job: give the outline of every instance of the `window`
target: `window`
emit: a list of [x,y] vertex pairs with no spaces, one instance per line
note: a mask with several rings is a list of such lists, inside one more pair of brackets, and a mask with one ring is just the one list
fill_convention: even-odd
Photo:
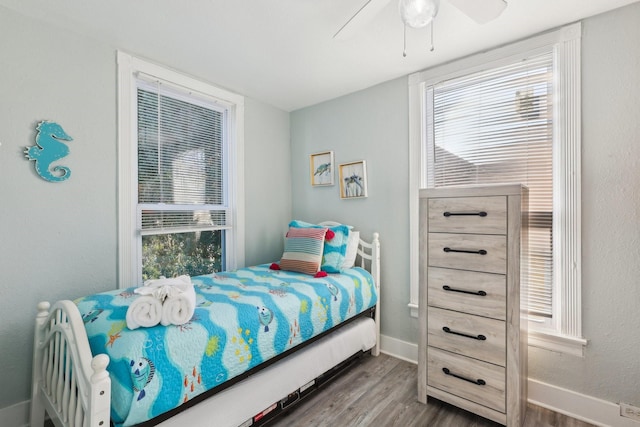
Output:
[[235,267],[243,262],[243,231],[241,201],[242,108],[243,98],[192,79],[119,52],[119,186],[119,235],[120,287],[138,285],[144,280],[165,276],[204,274]]
[[529,264],[527,309],[529,313],[531,334],[530,343],[582,355],[580,304],[580,254],[579,165],[580,161],[579,112],[579,24],[539,37],[436,69],[413,75],[411,102],[413,154],[420,153],[418,163],[413,170],[415,187],[436,187],[454,185],[520,182],[529,186]]
[[529,188],[529,243],[528,312],[543,324],[552,321],[553,257],[552,249],[553,209],[553,172],[552,168],[553,114],[553,55],[549,52],[488,70],[445,81],[425,88],[425,111],[433,125],[428,128],[423,139],[425,156],[421,186],[430,188],[457,185],[504,183],[523,183]]

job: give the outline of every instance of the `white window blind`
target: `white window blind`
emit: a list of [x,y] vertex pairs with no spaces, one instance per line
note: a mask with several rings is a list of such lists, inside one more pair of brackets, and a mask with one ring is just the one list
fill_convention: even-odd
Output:
[[[228,222],[230,208],[227,202],[225,109],[212,101],[155,81],[139,79],[137,83],[137,118],[138,202],[137,209],[142,248],[143,277],[160,274],[210,273],[213,268],[224,269],[224,230],[232,228]],[[185,257],[193,258],[185,261]]]
[[474,184],[507,183],[522,183],[529,187],[529,250],[530,254],[528,285],[529,298],[528,309],[532,315],[552,317],[553,272],[552,245],[553,191],[553,56],[550,52],[504,66],[441,82],[426,88],[426,151],[426,183],[427,187]]

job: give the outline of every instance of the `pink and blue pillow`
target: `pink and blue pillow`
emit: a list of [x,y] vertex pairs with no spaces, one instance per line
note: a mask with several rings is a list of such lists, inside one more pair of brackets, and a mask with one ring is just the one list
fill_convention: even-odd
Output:
[[285,246],[283,254],[279,264],[272,264],[270,268],[276,270],[282,270],[293,271],[320,277],[327,274],[320,271],[320,267],[322,260],[323,251],[327,228],[302,228],[290,227],[285,239]]
[[[349,226],[341,224],[334,226],[326,227],[297,220],[294,220],[289,223],[289,228],[308,229],[324,229],[328,228],[327,237],[325,240],[323,254],[320,270],[329,273],[339,273],[342,271],[346,253],[349,234]],[[334,236],[330,238],[330,232],[333,232]]]

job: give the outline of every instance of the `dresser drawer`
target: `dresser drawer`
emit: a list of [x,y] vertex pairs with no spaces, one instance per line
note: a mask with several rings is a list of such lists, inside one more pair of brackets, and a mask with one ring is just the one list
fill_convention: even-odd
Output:
[[459,354],[495,364],[505,366],[506,360],[506,326],[504,321],[486,318],[459,312],[428,307],[428,345]]
[[438,233],[429,233],[428,251],[428,265],[432,266],[504,274],[506,273],[506,236],[496,235],[485,235]]
[[501,274],[484,273],[433,267],[428,267],[428,305],[459,311],[462,311],[481,316],[502,320],[506,320],[506,276]]
[[427,371],[428,385],[449,393],[488,407],[500,412],[505,413],[505,368],[430,347],[427,350],[428,367]]
[[502,234],[506,234],[507,228],[507,202],[505,196],[495,196],[491,197],[480,197],[436,198],[429,199],[428,210],[428,232],[435,232]]

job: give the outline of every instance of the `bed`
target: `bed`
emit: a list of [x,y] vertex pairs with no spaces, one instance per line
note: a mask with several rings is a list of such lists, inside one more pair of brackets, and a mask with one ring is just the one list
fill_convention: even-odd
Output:
[[[159,326],[129,330],[124,323],[124,313],[133,289],[120,289],[77,299],[38,304],[34,342],[31,418],[31,426],[43,426],[45,413],[59,426],[200,425],[231,426],[254,426],[265,422],[307,396],[356,358],[367,352],[375,356],[379,354],[379,270],[380,248],[378,234],[374,232],[371,243],[357,239],[357,265],[338,274],[316,277],[283,270],[275,270],[268,264],[192,278],[198,302],[192,321],[180,326]],[[340,226],[333,222],[324,222],[322,227]],[[290,307],[284,303],[290,299],[298,306]]]

